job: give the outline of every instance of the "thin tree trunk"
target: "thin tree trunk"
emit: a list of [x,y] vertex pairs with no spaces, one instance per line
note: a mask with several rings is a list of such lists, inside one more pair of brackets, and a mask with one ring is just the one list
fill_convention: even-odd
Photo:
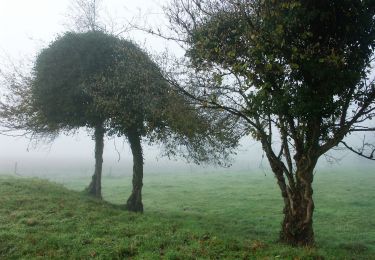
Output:
[[88,194],[101,199],[102,198],[101,189],[101,180],[102,170],[103,158],[104,140],[105,128],[104,130],[103,124],[101,124],[97,126],[96,125],[94,134],[95,144],[95,170],[90,184],[87,189]]
[[141,143],[141,139],[138,133],[129,133],[128,138],[133,156],[133,178],[132,182],[133,188],[132,193],[128,199],[126,205],[126,209],[133,212],[143,212],[142,196],[143,176],[143,155]]

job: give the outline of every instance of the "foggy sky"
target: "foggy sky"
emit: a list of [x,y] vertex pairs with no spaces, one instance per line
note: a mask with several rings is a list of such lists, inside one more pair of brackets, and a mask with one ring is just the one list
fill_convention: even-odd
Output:
[[[54,40],[56,36],[67,30],[66,24],[68,24],[67,11],[70,4],[70,0],[60,0],[56,1],[46,0],[0,0],[0,68],[4,68],[11,61],[33,61],[40,50]],[[17,172],[40,175],[47,175],[65,171],[71,173],[78,172],[91,175],[94,163],[94,142],[91,138],[91,134],[83,129],[75,136],[60,136],[51,144],[40,144],[35,146],[25,138],[0,136],[0,173],[12,173],[17,163]],[[231,170],[246,171],[267,171],[268,167],[260,145],[254,141],[247,139],[239,150],[239,155],[235,158],[232,169],[221,169],[203,168],[199,166],[189,165],[181,161],[170,161],[166,158],[159,158],[159,147],[145,146],[145,171],[153,172],[172,171],[227,171]],[[147,23],[160,23],[164,20],[160,5],[167,1],[145,0],[103,0],[104,15],[111,16],[118,24],[118,29],[129,20],[141,14],[149,14]],[[107,139],[105,143],[103,172],[108,174],[113,173],[130,172],[132,162],[128,144],[121,138]],[[125,36],[134,40],[152,51],[162,51],[166,46],[164,42],[149,35],[140,32],[130,31]],[[357,165],[364,165],[368,167],[374,167],[368,162],[345,152],[340,153],[332,153],[338,158],[343,158],[338,166],[343,167]],[[120,162],[116,148],[121,155]],[[325,166],[328,164],[324,162],[320,164]]]

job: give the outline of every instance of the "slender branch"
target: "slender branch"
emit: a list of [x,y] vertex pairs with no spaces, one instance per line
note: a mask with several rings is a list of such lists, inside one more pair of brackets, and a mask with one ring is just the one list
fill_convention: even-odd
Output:
[[[358,150],[348,145],[346,142],[342,141],[340,142],[349,150],[358,155],[362,157],[370,160],[374,160],[375,161],[374,155],[375,153],[375,146],[368,144],[363,144],[363,146]],[[368,147],[372,146],[371,151],[369,155],[365,155],[364,152],[365,146],[369,146]]]

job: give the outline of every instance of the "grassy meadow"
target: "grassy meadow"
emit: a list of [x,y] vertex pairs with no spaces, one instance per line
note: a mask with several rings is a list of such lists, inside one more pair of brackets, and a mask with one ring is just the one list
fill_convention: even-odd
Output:
[[375,259],[375,175],[372,171],[360,172],[348,171],[342,172],[318,171],[315,177],[314,188],[315,209],[314,224],[317,244],[315,248],[294,248],[276,243],[282,217],[282,201],[272,173],[265,174],[258,172],[251,173],[169,174],[145,174],[143,199],[145,210],[144,214],[129,213],[122,209],[131,189],[131,177],[103,177],[103,192],[105,201],[99,201],[88,197],[81,192],[89,182],[90,177],[75,177],[71,179],[61,177],[57,177],[50,181],[26,178],[0,177],[0,259],[58,258],[63,259],[87,259],[91,258],[104,259]]

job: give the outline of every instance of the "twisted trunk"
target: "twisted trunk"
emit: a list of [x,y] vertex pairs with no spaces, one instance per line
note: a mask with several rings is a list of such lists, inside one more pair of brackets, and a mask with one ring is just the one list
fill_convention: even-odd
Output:
[[296,189],[295,191],[291,192],[291,198],[288,202],[284,204],[284,219],[282,223],[282,228],[280,232],[280,241],[294,246],[309,246],[314,244],[314,237],[313,224],[312,215],[313,217],[314,204],[312,196],[313,192],[310,182]]
[[103,158],[104,140],[105,128],[104,130],[103,124],[100,124],[95,127],[94,137],[95,141],[95,167],[94,174],[93,174],[91,182],[87,189],[88,194],[101,199],[102,198],[101,191],[101,180],[102,170]]
[[133,212],[143,212],[142,196],[143,176],[143,155],[141,143],[141,139],[138,133],[129,133],[128,138],[133,156],[133,176],[132,183],[133,187],[132,192],[126,203],[126,209]]
[[313,173],[317,160],[305,157],[303,157],[297,165],[297,168],[295,176],[296,182],[294,186],[284,185],[284,188],[281,188],[284,201],[284,219],[282,223],[282,228],[280,232],[280,241],[294,246],[309,246],[314,245],[313,217],[314,207],[314,202],[312,197],[313,193],[312,185],[313,179]]
[[309,149],[309,152],[297,152],[294,158],[296,162],[296,170],[293,175],[292,167],[286,168],[281,158],[274,155],[266,142],[263,142],[263,147],[265,150],[272,169],[274,173],[284,201],[284,217],[280,234],[280,241],[289,245],[296,246],[310,246],[314,244],[313,218],[314,204],[312,196],[313,194],[312,184],[313,180],[313,172],[319,157],[313,149]]

